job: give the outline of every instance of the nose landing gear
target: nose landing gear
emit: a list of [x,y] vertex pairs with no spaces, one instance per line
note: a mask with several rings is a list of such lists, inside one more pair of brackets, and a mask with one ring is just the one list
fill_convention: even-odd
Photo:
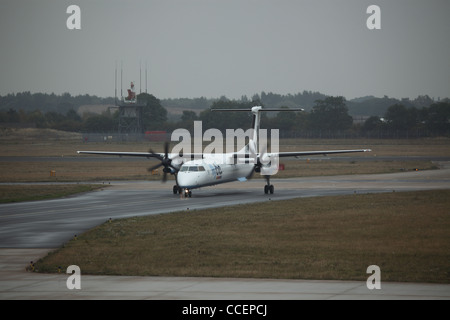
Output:
[[173,194],[179,194],[183,197],[185,198],[189,197],[190,199],[192,196],[192,191],[186,188],[182,188],[177,185],[174,185],[173,188]]
[[192,196],[192,191],[186,188],[182,190],[184,191],[182,192],[184,197],[187,198],[187,197],[191,198]]

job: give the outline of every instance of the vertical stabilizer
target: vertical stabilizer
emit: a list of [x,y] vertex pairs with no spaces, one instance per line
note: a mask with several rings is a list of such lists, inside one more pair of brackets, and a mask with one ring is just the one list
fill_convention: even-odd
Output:
[[[263,141],[259,141],[261,137],[259,136],[260,132],[260,128],[261,114],[262,111],[268,112],[293,111],[305,111],[301,108],[290,108],[292,109],[284,108],[280,109],[266,108],[264,110],[262,106],[255,106],[250,109],[211,109],[211,111],[220,112],[252,112],[253,116],[252,126],[251,129],[253,130],[252,137],[248,147],[250,153],[254,152],[255,154],[259,154],[260,150],[259,151],[259,146],[260,142],[265,142]],[[267,137],[264,138],[267,140]],[[266,152],[267,150],[262,151]]]
[[252,125],[253,133],[253,140],[256,155],[259,151],[258,144],[259,131],[260,127],[261,113],[262,107],[260,106],[256,106],[252,107],[251,111],[253,115],[253,121]]

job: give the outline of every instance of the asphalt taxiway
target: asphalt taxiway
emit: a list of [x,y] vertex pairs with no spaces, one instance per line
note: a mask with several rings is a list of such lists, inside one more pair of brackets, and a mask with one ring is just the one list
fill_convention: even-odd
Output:
[[275,187],[275,194],[266,196],[263,192],[264,180],[256,179],[250,181],[232,183],[193,191],[193,197],[185,199],[171,193],[171,184],[142,181],[110,182],[103,190],[61,199],[0,205],[0,299],[199,299],[450,299],[450,285],[383,283],[381,290],[368,290],[365,282],[238,279],[93,276],[82,275],[82,289],[74,291],[66,288],[67,274],[48,275],[25,272],[26,264],[43,256],[53,248],[59,247],[74,236],[112,218],[112,219],[177,211],[189,212],[196,209],[207,208],[245,203],[271,201],[302,197],[364,193],[443,189],[450,188],[450,169],[428,171],[417,171],[389,174],[277,179],[271,180]]

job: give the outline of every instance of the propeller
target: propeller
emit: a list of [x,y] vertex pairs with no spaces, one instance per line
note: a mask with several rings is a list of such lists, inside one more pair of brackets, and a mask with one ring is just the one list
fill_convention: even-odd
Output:
[[172,162],[172,158],[171,160],[168,156],[169,143],[167,141],[164,146],[164,157],[159,154],[154,152],[150,148],[149,152],[156,158],[160,161],[160,163],[152,167],[148,168],[149,173],[150,172],[163,166],[164,167],[163,171],[164,173],[162,181],[165,182],[167,181],[167,173],[173,173],[172,168],[176,173],[177,169],[171,164]]
[[267,146],[265,146],[260,153],[259,156],[256,157],[256,162],[254,165],[253,169],[250,174],[248,178],[247,176],[248,179],[252,179],[255,172],[260,173],[261,171],[261,169],[265,164],[261,162],[260,158],[261,160],[265,155],[266,157],[266,152]]

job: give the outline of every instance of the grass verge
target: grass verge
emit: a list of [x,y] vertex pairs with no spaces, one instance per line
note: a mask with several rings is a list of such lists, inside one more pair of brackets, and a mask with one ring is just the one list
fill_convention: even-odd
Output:
[[92,229],[39,261],[36,268],[41,272],[57,272],[58,267],[65,269],[69,265],[79,265],[83,274],[137,275],[148,276],[191,276],[346,280],[367,280],[366,268],[370,265],[378,265],[381,269],[382,281],[450,283],[450,190],[429,191],[306,198],[177,213],[115,220]]
[[71,184],[63,185],[59,184],[57,185],[4,185],[0,186],[0,203],[5,203],[25,201],[30,201],[41,200],[65,197],[70,195],[97,190],[104,187],[99,185]]
[[[78,181],[82,182],[91,181],[132,180],[162,180],[162,169],[154,175],[146,171],[150,166],[158,163],[154,161],[135,161],[123,158],[123,161],[93,162],[62,161],[58,162],[29,162],[25,161],[13,162],[0,162],[0,182],[57,182]],[[313,160],[309,161],[301,160],[287,160],[282,162],[285,166],[285,170],[280,170],[274,178],[284,178],[333,175],[366,174],[389,173],[409,171],[417,169],[422,170],[428,170],[439,169],[436,165],[429,161],[353,161]],[[56,172],[56,176],[50,176],[50,171]],[[262,178],[259,174],[255,174],[253,178]],[[173,176],[169,176],[169,180],[174,180]]]

